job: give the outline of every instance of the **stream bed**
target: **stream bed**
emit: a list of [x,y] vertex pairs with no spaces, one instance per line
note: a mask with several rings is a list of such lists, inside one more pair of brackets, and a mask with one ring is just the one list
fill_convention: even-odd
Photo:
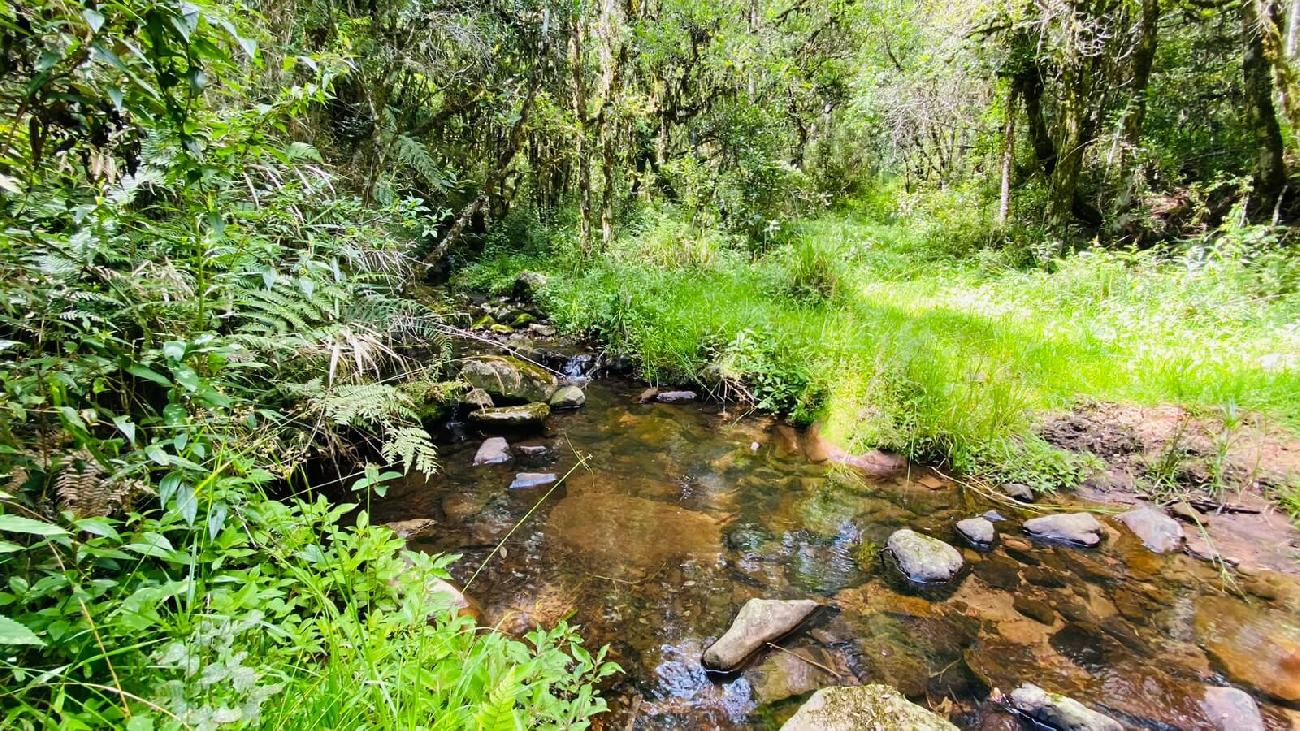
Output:
[[[1155,555],[1111,521],[1101,547],[1087,550],[1032,542],[1020,532],[1021,515],[921,467],[886,481],[871,481],[850,468],[825,462],[814,438],[767,418],[721,416],[716,404],[638,404],[636,385],[614,379],[590,383],[585,408],[551,415],[543,432],[508,437],[514,457],[509,464],[472,466],[479,435],[440,445],[441,473],[402,480],[372,507],[375,522],[431,518],[435,527],[411,539],[412,549],[463,554],[452,573],[461,587],[521,518],[534,509],[465,592],[482,606],[483,623],[513,632],[566,619],[580,628],[589,648],[610,644],[610,657],[626,670],[606,691],[612,711],[597,721],[604,728],[777,728],[816,687],[884,682],[966,729],[1018,729],[1021,723],[990,697],[993,687],[1007,693],[1024,681],[1064,693],[1137,729],[1250,728],[1213,722],[1206,688],[1231,684],[1254,697],[1266,729],[1300,728],[1300,591],[1292,577],[1264,572],[1226,581],[1213,565],[1180,553]],[[754,598],[815,599],[826,605],[807,626],[733,675],[710,676],[699,663],[704,649],[727,629],[740,606]],[[944,540],[963,550],[964,572],[944,588],[917,588],[899,577],[880,552],[893,530],[906,527]],[[965,547],[953,525],[991,510],[1001,512],[996,544],[984,552]],[[540,504],[550,487],[508,489],[517,472],[551,472],[569,476]]]

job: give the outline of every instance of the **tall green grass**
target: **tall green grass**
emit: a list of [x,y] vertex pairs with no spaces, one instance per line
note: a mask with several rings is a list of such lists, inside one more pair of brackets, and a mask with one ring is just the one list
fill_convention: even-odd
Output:
[[[723,377],[748,385],[763,405],[825,422],[826,433],[850,449],[891,448],[928,460],[945,460],[957,469],[1025,481],[1045,490],[1071,482],[1084,465],[1038,440],[1032,428],[1038,414],[1088,398],[1144,403],[1170,402],[1201,410],[1233,408],[1260,412],[1292,428],[1300,424],[1299,260],[1266,245],[1244,248],[1232,230],[1168,252],[1118,252],[1094,250],[1053,258],[1051,242],[1030,250],[1008,237],[997,238],[932,216],[893,219],[864,213],[840,213],[800,222],[783,245],[756,255],[716,234],[676,242],[676,259],[660,213],[594,262],[575,259],[564,238],[527,261],[552,275],[543,296],[554,321],[569,332],[592,332],[619,350],[637,355],[648,380],[716,382]],[[481,283],[490,270],[507,279],[501,260],[490,258],[463,279]],[[698,254],[701,246],[723,247],[706,256]],[[686,237],[690,232],[674,225],[670,233]]]

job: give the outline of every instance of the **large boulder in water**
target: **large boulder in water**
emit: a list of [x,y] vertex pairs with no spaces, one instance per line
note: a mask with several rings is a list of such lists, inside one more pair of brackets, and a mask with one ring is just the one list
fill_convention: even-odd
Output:
[[1044,540],[1064,543],[1084,547],[1094,547],[1101,542],[1102,525],[1091,513],[1062,513],[1035,518],[1025,521],[1023,528],[1032,537]]
[[1123,727],[1119,722],[1072,699],[1056,693],[1050,693],[1032,683],[1025,683],[1011,693],[1009,699],[1014,709],[1037,722],[1057,731],[1123,731]]
[[940,540],[923,535],[909,529],[900,529],[890,536],[887,543],[887,548],[896,560],[901,571],[912,581],[920,583],[931,583],[947,581],[953,578],[960,570],[963,564],[962,556],[956,549]]
[[467,416],[470,422],[480,427],[512,429],[527,427],[538,426],[544,423],[550,412],[549,407],[544,403],[531,403],[526,405],[495,407],[472,412]]
[[1156,553],[1164,553],[1179,549],[1185,540],[1185,534],[1179,523],[1161,510],[1151,507],[1142,507],[1119,514],[1116,519],[1127,527],[1140,539],[1147,548]]
[[558,381],[555,376],[541,367],[513,357],[486,355],[466,359],[461,370],[461,377],[473,387],[484,391],[494,398],[508,401],[547,402],[558,387]]
[[727,631],[704,652],[703,663],[708,670],[731,671],[738,667],[748,658],[767,643],[781,638],[793,631],[818,608],[819,603],[809,600],[795,600],[791,601],[756,599],[751,599],[742,608]]
[[878,729],[906,729],[910,731],[957,731],[957,727],[934,713],[910,702],[896,690],[880,683],[859,686],[826,688],[819,690],[781,727],[781,731],[874,731]]

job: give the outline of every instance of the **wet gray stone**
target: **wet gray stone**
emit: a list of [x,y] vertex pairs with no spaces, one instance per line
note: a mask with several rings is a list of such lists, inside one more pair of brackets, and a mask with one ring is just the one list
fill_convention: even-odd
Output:
[[481,444],[474,457],[472,464],[475,466],[501,464],[509,462],[511,458],[510,448],[507,440],[501,437],[492,437],[487,439]]
[[706,668],[721,671],[732,671],[768,642],[772,642],[792,632],[818,608],[819,603],[809,600],[779,600],[751,599],[741,609],[726,632],[703,653],[703,663]]
[[559,478],[553,473],[525,473],[517,473],[514,479],[509,486],[510,489],[523,489],[539,487],[549,485],[555,482]]
[[956,731],[957,727],[938,715],[909,701],[896,690],[880,683],[859,686],[824,688],[818,691],[781,727],[781,731],[855,731],[895,729],[913,731]]
[[1062,513],[1035,518],[1025,521],[1023,529],[1033,537],[1045,540],[1061,542],[1084,547],[1094,547],[1100,543],[1103,526],[1094,516],[1088,513]]
[[956,549],[940,540],[923,535],[909,529],[900,529],[892,534],[887,542],[887,547],[898,563],[900,569],[910,580],[921,583],[942,582],[953,578],[963,566],[962,556]]
[[1185,535],[1179,523],[1159,509],[1148,507],[1142,507],[1117,515],[1116,519],[1127,527],[1140,539],[1147,548],[1156,553],[1164,553],[1180,549],[1185,539]]
[[665,403],[677,403],[694,401],[699,397],[694,391],[673,391],[659,392],[655,397],[657,401]]
[[1006,483],[1001,486],[1001,491],[1007,496],[1022,502],[1033,502],[1035,497],[1033,490],[1028,486],[1021,483]]
[[1016,710],[1040,723],[1058,731],[1123,731],[1123,726],[1113,719],[1063,695],[1048,692],[1032,683],[1025,683],[1010,694],[1009,698],[1012,705]]
[[994,524],[984,517],[976,517],[962,520],[956,524],[956,529],[960,535],[975,547],[983,548],[991,545],[995,537]]

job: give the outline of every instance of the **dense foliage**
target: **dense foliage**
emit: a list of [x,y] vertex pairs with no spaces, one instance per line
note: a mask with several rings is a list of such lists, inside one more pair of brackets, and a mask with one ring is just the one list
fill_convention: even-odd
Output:
[[[11,5],[0,11],[4,72],[0,76],[1,138],[0,345],[0,572],[7,580],[0,592],[0,724],[8,728],[213,728],[226,725],[318,728],[431,724],[434,728],[576,726],[603,707],[589,685],[613,669],[584,651],[567,628],[535,632],[523,643],[477,632],[433,589],[450,559],[405,553],[402,541],[348,504],[330,505],[301,468],[327,458],[366,468],[342,480],[363,491],[406,469],[435,470],[436,460],[420,411],[444,395],[440,317],[402,293],[416,268],[411,253],[425,205],[405,197],[372,207],[346,190],[316,149],[293,135],[293,124],[330,99],[330,86],[349,66],[340,58],[298,56],[281,62],[272,83],[238,10],[181,3],[122,2],[75,8],[63,3]],[[295,494],[282,501],[267,496],[292,486]]]

